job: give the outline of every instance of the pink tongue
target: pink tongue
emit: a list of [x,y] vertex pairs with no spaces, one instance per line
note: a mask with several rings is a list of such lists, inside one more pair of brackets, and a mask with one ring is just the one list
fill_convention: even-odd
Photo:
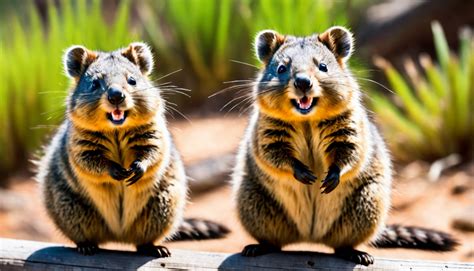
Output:
[[112,118],[114,121],[118,121],[123,119],[124,117],[124,111],[117,109],[112,112]]
[[304,109],[308,109],[311,105],[312,101],[312,98],[309,98],[305,96],[299,100],[299,104],[300,108]]

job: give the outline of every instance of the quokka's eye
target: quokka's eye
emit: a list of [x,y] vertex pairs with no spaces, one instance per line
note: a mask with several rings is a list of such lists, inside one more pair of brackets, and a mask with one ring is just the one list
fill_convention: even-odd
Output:
[[132,77],[130,76],[127,80],[128,84],[132,86],[135,86],[136,84],[136,80]]
[[325,72],[329,71],[328,70],[327,65],[324,63],[319,63],[318,67],[320,71]]
[[287,71],[287,67],[284,65],[282,64],[278,66],[277,70],[278,74],[281,74],[286,72]]
[[91,83],[90,88],[91,91],[95,91],[99,89],[101,87],[100,83],[98,79],[94,79]]

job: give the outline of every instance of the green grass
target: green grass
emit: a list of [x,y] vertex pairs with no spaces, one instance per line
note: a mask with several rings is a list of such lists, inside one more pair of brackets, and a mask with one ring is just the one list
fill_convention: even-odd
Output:
[[382,68],[387,78],[391,88],[396,93],[396,103],[384,97],[374,93],[372,105],[378,116],[394,152],[397,158],[409,161],[419,159],[430,161],[444,157],[452,153],[457,153],[463,156],[465,160],[472,159],[473,150],[474,127],[472,109],[474,101],[474,39],[469,29],[462,29],[460,33],[460,47],[456,53],[450,51],[442,27],[438,22],[433,22],[432,27],[434,42],[438,64],[434,64],[430,57],[425,54],[420,55],[419,60],[421,69],[417,67],[412,59],[405,59],[405,75],[403,75],[389,63],[382,59],[376,59],[376,65]]
[[253,39],[253,34],[264,29],[273,29],[281,33],[289,33],[295,35],[309,35],[313,33],[319,33],[334,25],[346,25],[348,14],[341,1],[320,0],[316,1],[312,0],[298,0],[294,1],[290,0],[275,1],[269,0],[253,1],[248,0],[242,1],[243,9],[246,11],[241,14]]
[[68,85],[68,80],[63,72],[62,61],[62,55],[65,49],[74,44],[82,44],[91,49],[110,50],[125,46],[130,42],[136,39],[138,35],[131,33],[129,23],[129,1],[121,1],[117,12],[111,26],[105,22],[101,13],[101,0],[89,1],[62,1],[59,10],[55,5],[49,4],[46,19],[43,23],[36,8],[30,3],[23,12],[16,10],[10,14],[4,15],[0,32],[0,51],[1,55],[0,68],[0,118],[3,127],[0,132],[0,173],[9,172],[24,164],[30,153],[38,148],[47,133],[63,119]]
[[[253,53],[253,39],[258,31],[271,28],[286,34],[305,35],[322,31],[335,24],[347,25],[348,8],[339,1],[323,0],[281,0],[277,1],[233,0],[209,0],[191,1],[179,0],[157,1],[119,1],[118,10],[100,7],[109,3],[97,0],[83,1],[59,1],[60,6],[53,5],[56,1],[48,1],[45,19],[41,17],[33,1],[19,1],[5,0],[0,3],[0,98],[0,121],[3,127],[0,131],[0,174],[20,169],[35,150],[47,140],[46,136],[63,119],[69,79],[64,75],[61,58],[65,49],[74,44],[81,44],[91,49],[112,50],[126,45],[133,40],[143,40],[151,44],[156,55],[156,74],[166,74],[182,68],[181,72],[162,79],[158,83],[170,81],[177,85],[193,89],[191,100],[182,100],[178,97],[169,97],[183,109],[196,107],[209,102],[208,96],[225,87],[222,82],[237,79],[246,79],[255,77],[256,69],[231,62],[235,60],[246,62],[252,65],[259,65]],[[102,12],[113,12],[112,21],[105,21]],[[131,10],[136,10],[138,17],[132,26],[130,15]]]
[[183,68],[183,71],[176,76],[187,78],[183,83],[187,87],[193,89],[193,102],[197,105],[206,101],[208,96],[221,88],[224,81],[253,77],[256,71],[231,62],[232,59],[252,64],[259,64],[253,56],[253,42],[255,34],[264,29],[274,29],[283,33],[298,35],[306,35],[322,31],[335,24],[347,25],[347,13],[344,6],[329,0],[284,0],[276,1],[264,0],[260,1],[244,0],[233,1],[229,0],[202,0],[200,1],[149,1],[138,10],[146,32],[146,39],[150,41],[156,49],[159,68],[168,69],[164,73]]

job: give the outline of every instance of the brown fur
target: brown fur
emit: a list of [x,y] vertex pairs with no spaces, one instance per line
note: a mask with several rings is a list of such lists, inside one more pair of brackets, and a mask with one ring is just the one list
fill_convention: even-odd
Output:
[[[169,251],[165,247],[152,245],[176,234],[180,235],[179,229],[186,200],[187,184],[183,166],[167,128],[164,113],[164,103],[158,88],[154,87],[147,77],[153,66],[151,51],[142,43],[133,43],[126,48],[108,53],[91,51],[81,46],[74,46],[66,52],[64,61],[67,74],[75,80],[68,98],[66,119],[54,136],[39,164],[38,180],[43,184],[44,201],[49,215],[63,234],[77,244],[78,250],[84,254],[93,254],[100,244],[111,241],[135,244],[139,252],[158,257],[170,256]],[[199,239],[222,237],[228,230],[224,227],[208,221],[193,223],[201,228],[186,227],[185,232]],[[119,104],[110,103],[110,89],[119,89],[125,97]],[[120,109],[125,112],[123,122],[113,122],[110,113]]]
[[[258,241],[260,245],[249,245],[241,252],[246,256],[254,256],[278,250],[289,243],[310,242],[321,243],[334,248],[337,256],[367,265],[373,263],[373,257],[366,253],[353,249],[358,245],[376,239],[379,232],[384,231],[387,214],[390,207],[391,177],[391,161],[384,142],[369,116],[361,101],[361,90],[345,64],[351,53],[353,43],[351,33],[342,27],[334,27],[321,34],[305,37],[284,36],[270,30],[259,33],[256,39],[256,55],[265,65],[258,77],[256,86],[253,91],[254,99],[254,108],[246,134],[241,144],[233,177],[238,214],[245,229]],[[310,89],[301,89],[296,83],[297,77],[310,79]],[[305,96],[312,98],[312,106],[307,109],[298,105]]]

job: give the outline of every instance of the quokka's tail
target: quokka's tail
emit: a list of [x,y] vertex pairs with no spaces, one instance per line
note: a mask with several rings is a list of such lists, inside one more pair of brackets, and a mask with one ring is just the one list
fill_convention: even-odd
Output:
[[230,231],[227,227],[218,223],[207,220],[192,218],[186,218],[181,224],[178,229],[172,237],[167,240],[172,241],[198,240],[212,239],[217,239],[225,237]]
[[459,245],[459,242],[453,237],[450,234],[430,229],[418,227],[395,225],[388,225],[375,241],[371,242],[371,245],[378,248],[410,248],[415,249],[437,251],[441,252],[452,251]]

